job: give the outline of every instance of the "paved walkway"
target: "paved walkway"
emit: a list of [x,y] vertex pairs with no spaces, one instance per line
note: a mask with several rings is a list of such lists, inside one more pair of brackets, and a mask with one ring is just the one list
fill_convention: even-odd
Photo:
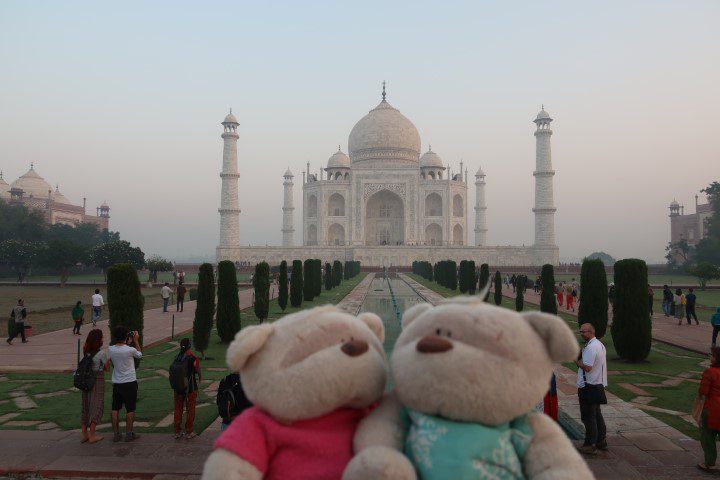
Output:
[[[698,325],[687,325],[684,318],[680,326],[674,317],[666,317],[661,313],[656,312],[652,317],[652,339],[701,354],[708,354],[710,349],[713,329],[709,322],[702,322]],[[525,302],[540,305],[540,296],[528,287],[524,297]],[[558,309],[561,313],[577,316],[578,306],[576,301],[575,311],[569,310],[563,306]],[[510,287],[503,287],[503,295],[515,299],[515,294]],[[609,323],[611,323],[611,311],[609,311]]]
[[[615,480],[620,479],[685,479],[708,478],[709,475],[698,470],[696,466],[702,459],[702,451],[698,441],[694,440],[643,411],[640,405],[624,401],[607,391],[608,405],[601,407],[607,427],[609,450],[596,455],[584,457],[597,479]],[[556,369],[558,387],[559,407],[573,430],[584,432],[580,417],[576,383],[578,373],[559,365]],[[435,304],[442,300],[442,296],[404,275],[400,276],[430,303]],[[539,303],[539,296],[528,290],[525,299],[531,303]],[[507,296],[514,296],[511,288]],[[665,381],[677,381],[674,379],[661,379]]]
[[367,295],[370,285],[375,277],[375,273],[368,273],[362,281],[344,298],[337,304],[338,308],[354,315],[358,314],[363,303]]
[[[78,339],[82,348],[87,334],[93,326],[89,322],[81,327],[82,336],[74,335],[71,328],[30,337],[28,343],[22,344],[18,337],[10,347],[5,341],[0,342],[0,373],[48,373],[71,372],[76,368],[78,359]],[[161,307],[144,311],[144,347],[147,348],[171,339],[172,334],[179,336],[192,330],[196,301],[185,301],[184,312],[175,312],[175,307],[171,306],[168,313],[163,313]],[[252,306],[253,289],[239,291],[240,309]],[[102,329],[106,347],[109,342],[110,334],[107,320],[98,321],[98,327]],[[277,294],[277,288],[271,288],[273,299]],[[107,319],[107,309],[103,316]]]

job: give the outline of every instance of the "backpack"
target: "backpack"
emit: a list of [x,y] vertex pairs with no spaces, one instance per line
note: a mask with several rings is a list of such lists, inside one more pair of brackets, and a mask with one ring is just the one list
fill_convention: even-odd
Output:
[[73,375],[73,381],[74,387],[84,392],[88,392],[93,389],[96,381],[96,375],[93,369],[93,359],[97,352],[90,354],[85,354],[78,364],[78,366]]
[[226,423],[243,411],[253,405],[247,398],[241,384],[239,374],[230,374],[223,378],[220,382],[217,393],[216,400],[219,415]]
[[183,353],[176,356],[169,368],[169,381],[172,388],[175,392],[183,394],[187,392],[189,385],[189,375],[188,362],[189,356]]

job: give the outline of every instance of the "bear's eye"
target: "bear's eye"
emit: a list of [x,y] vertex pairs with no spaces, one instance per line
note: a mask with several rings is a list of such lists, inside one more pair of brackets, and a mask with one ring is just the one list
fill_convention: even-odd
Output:
[[435,331],[436,335],[440,336],[442,332],[441,329],[437,328],[439,329],[435,329],[437,330]]

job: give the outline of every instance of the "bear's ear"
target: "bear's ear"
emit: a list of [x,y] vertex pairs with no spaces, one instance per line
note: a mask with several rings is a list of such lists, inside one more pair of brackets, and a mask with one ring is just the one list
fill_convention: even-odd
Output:
[[384,326],[382,321],[379,316],[373,313],[369,312],[365,312],[360,314],[357,318],[366,324],[378,338],[382,343],[384,340]]
[[250,357],[262,349],[273,331],[273,327],[270,323],[261,325],[246,327],[236,334],[235,338],[228,348],[226,356],[227,363],[230,369],[234,372],[239,372],[245,365]]
[[402,321],[402,328],[406,328],[410,323],[423,313],[428,310],[432,308],[432,305],[428,303],[420,303],[415,305],[409,309],[403,314]]
[[562,362],[572,360],[576,358],[579,350],[579,345],[573,333],[564,321],[560,318],[554,315],[534,311],[532,312],[526,312],[521,314],[524,318],[542,339],[545,343],[546,349],[551,359],[555,362]]

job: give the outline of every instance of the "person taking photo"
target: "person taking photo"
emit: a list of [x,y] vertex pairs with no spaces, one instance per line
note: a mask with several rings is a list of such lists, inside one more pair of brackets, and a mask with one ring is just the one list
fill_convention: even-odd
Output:
[[[138,388],[135,366],[135,360],[142,357],[141,348],[137,340],[139,335],[138,331],[130,332],[123,326],[117,326],[113,332],[114,344],[108,348],[108,356],[113,366],[112,377],[113,390],[112,399],[112,408],[111,417],[114,434],[113,442],[118,442],[123,439],[119,429],[119,412],[124,406],[126,411],[126,426],[125,441],[129,442],[137,439],[139,436],[133,432]],[[132,343],[134,346],[127,345]]]

